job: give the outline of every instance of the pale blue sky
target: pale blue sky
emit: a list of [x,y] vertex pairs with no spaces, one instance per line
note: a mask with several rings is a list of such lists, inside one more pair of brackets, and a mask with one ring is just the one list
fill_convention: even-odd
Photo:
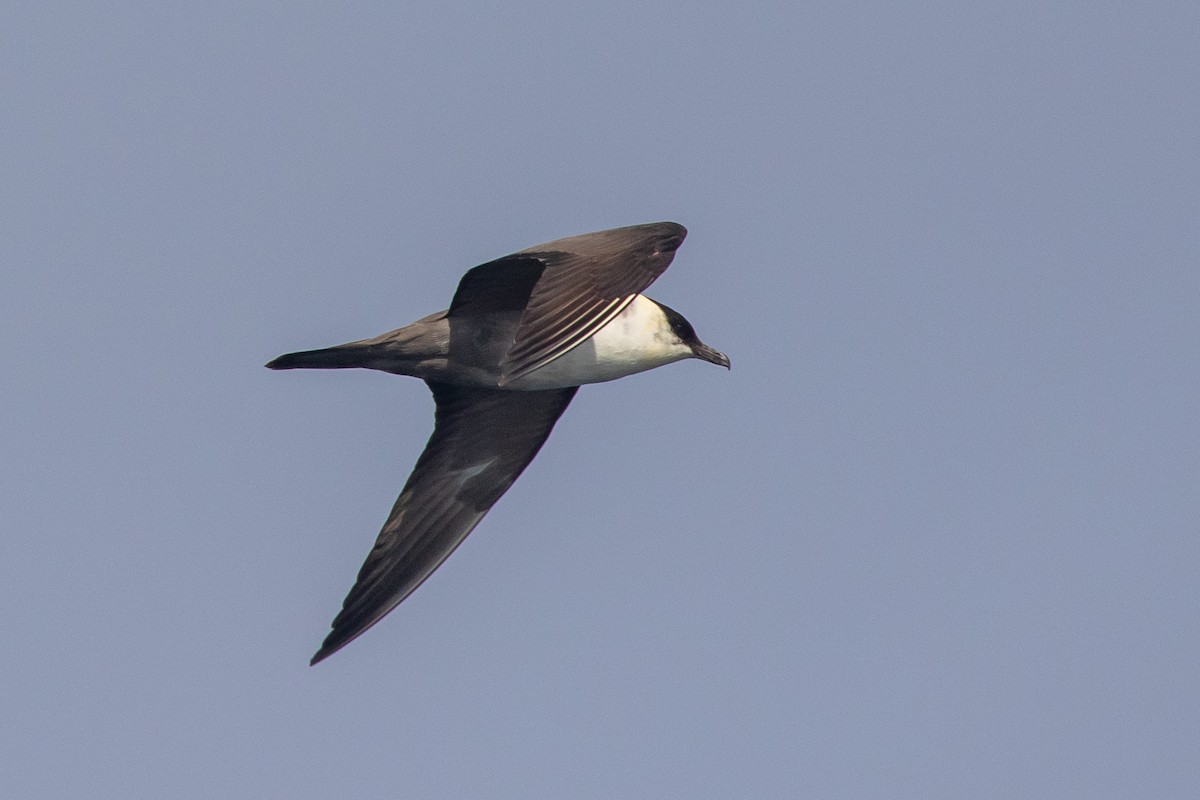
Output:
[[[294,4],[15,4],[0,24],[0,509],[0,602],[7,613],[0,676],[0,793],[7,797],[888,798],[1186,798],[1200,793],[1200,418],[1200,56],[1196,3],[626,3]],[[373,335],[446,306],[461,273],[477,263],[553,237],[663,218],[691,229],[674,265],[649,294],[683,312],[734,364],[730,373],[693,361],[580,392],[538,459],[458,552],[395,613],[323,665],[307,666],[432,427],[432,402],[420,382],[371,372],[273,373],[260,366],[279,353]]]

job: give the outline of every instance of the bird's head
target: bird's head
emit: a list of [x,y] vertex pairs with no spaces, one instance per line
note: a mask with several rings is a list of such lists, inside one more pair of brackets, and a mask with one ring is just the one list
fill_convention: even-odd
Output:
[[697,336],[693,327],[689,321],[678,312],[663,304],[657,303],[664,313],[670,328],[671,334],[677,341],[677,345],[687,348],[688,353],[685,357],[697,358],[730,369],[730,360],[726,355],[703,343]]

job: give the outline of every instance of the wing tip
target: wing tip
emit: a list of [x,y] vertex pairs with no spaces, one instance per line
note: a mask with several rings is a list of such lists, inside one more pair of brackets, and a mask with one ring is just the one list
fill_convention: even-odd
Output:
[[319,649],[312,657],[308,666],[314,666],[340,650],[356,637],[361,631],[353,635],[347,636],[343,633],[335,629],[326,638]]
[[328,649],[322,648],[310,658],[309,666],[312,667],[320,663],[336,652],[339,648]]
[[669,238],[672,244],[671,250],[677,249],[682,243],[686,237],[688,232],[685,226],[676,222],[670,221],[664,221],[653,225],[660,226],[665,236]]

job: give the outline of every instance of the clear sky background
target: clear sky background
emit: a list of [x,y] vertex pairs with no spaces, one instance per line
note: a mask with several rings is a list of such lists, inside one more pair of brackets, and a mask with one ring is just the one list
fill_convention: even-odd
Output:
[[[1195,3],[575,3],[301,4],[11,3],[0,26],[0,605],[0,795],[12,798],[637,798],[1191,798],[1200,794],[1200,7]],[[673,267],[649,293],[686,314],[704,340],[732,356],[732,372],[691,361],[580,392],[539,457],[458,552],[410,599],[362,638],[315,669],[307,666],[431,429],[432,401],[419,381],[363,371],[273,373],[260,365],[280,353],[370,336],[447,306],[461,273],[475,264],[554,237],[665,218],[691,229]]]

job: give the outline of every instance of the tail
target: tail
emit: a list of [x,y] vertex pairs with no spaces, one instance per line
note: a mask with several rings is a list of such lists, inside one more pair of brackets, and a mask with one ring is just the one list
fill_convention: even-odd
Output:
[[427,361],[445,361],[449,350],[450,328],[446,320],[447,312],[443,311],[424,318],[404,327],[374,337],[320,349],[284,354],[264,365],[275,370],[298,369],[330,369],[363,368],[379,370],[395,374],[424,377],[421,365]]
[[377,355],[376,348],[355,343],[326,348],[292,353],[279,356],[264,365],[268,368],[277,370],[296,369],[333,369],[367,367]]

